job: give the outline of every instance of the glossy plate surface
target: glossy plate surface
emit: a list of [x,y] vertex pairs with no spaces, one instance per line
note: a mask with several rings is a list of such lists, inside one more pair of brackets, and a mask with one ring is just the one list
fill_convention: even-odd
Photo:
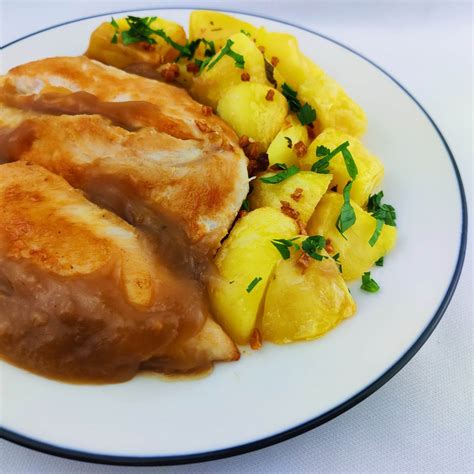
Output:
[[[372,270],[382,289],[378,294],[365,294],[353,283],[351,290],[358,304],[358,314],[320,340],[280,347],[267,344],[258,353],[246,348],[239,363],[219,365],[211,376],[196,380],[169,382],[153,376],[139,376],[125,384],[102,386],[67,385],[42,378],[0,362],[0,415],[3,437],[19,443],[57,455],[101,462],[132,464],[169,464],[213,459],[256,449],[283,440],[319,425],[356,404],[377,389],[399,370],[425,342],[446,309],[459,277],[466,245],[466,209],[462,184],[453,158],[439,130],[415,99],[390,76],[368,60],[333,40],[294,26],[259,17],[237,15],[248,21],[275,31],[288,32],[297,37],[303,51],[343,85],[351,96],[362,105],[368,115],[369,127],[363,142],[384,161],[386,175],[383,187],[387,201],[397,208],[399,237],[397,248],[385,259],[385,267]],[[15,65],[48,56],[75,55],[85,51],[90,34],[99,23],[111,19],[109,15],[80,20],[48,29],[7,45],[2,52],[2,74]],[[140,16],[160,16],[187,25],[190,9],[135,11]]]

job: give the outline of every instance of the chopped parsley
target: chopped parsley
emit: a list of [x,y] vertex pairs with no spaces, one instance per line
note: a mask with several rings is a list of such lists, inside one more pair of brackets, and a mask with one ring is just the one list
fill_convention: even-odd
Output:
[[291,111],[296,113],[299,120],[302,125],[308,125],[316,120],[317,116],[316,111],[310,104],[306,103],[302,105],[300,101],[297,96],[297,92],[293,89],[286,83],[282,84],[281,91],[288,103],[289,107]]
[[302,125],[308,125],[312,123],[312,122],[316,120],[317,116],[315,109],[309,104],[305,103],[297,113],[297,117]]
[[251,36],[249,32],[243,29],[241,29],[240,32],[247,36],[248,37],[250,37]]
[[319,235],[313,235],[315,236],[310,236],[305,239],[302,243],[302,248],[304,252],[312,258],[316,260],[321,261],[325,258],[329,258],[327,256],[321,255],[320,251],[325,249],[326,244],[326,240],[323,236]]
[[276,247],[283,259],[285,260],[290,258],[290,249],[293,248],[296,250],[300,250],[300,246],[294,241],[298,239],[298,237],[291,239],[274,239],[270,242]]
[[249,202],[247,198],[243,200],[242,205],[242,209],[248,212],[250,209]]
[[378,291],[380,287],[376,281],[371,278],[371,272],[365,272],[362,277],[362,284],[360,288],[368,292],[374,293]]
[[333,259],[336,263],[338,267],[340,273],[342,273],[342,264],[340,262],[340,253],[336,253],[336,254],[332,256]]
[[291,149],[293,145],[292,140],[290,137],[285,136],[284,138],[287,142],[287,147]]
[[250,293],[261,280],[262,282],[262,277],[255,277],[249,284],[246,289],[247,293]]
[[264,58],[265,70],[266,77],[269,83],[275,88],[279,87],[278,86],[277,82],[274,77],[274,66]]
[[295,165],[292,165],[292,166],[272,176],[265,177],[261,177],[259,181],[270,184],[277,184],[294,175],[300,171],[299,167]]
[[368,212],[376,219],[376,227],[369,241],[369,245],[374,246],[380,236],[384,224],[392,226],[396,226],[396,212],[393,206],[381,202],[384,195],[383,190],[378,193],[369,197],[367,208]]
[[377,266],[383,267],[384,265],[384,256],[383,256],[379,258],[375,263],[376,267]]
[[355,212],[350,202],[350,193],[352,186],[353,182],[349,181],[344,188],[343,193],[344,202],[341,208],[341,212],[338,218],[336,223],[336,227],[343,237],[346,238],[343,233],[348,229],[355,223],[356,219]]
[[353,181],[359,173],[355,162],[348,148],[350,144],[347,140],[332,150],[322,145],[317,146],[316,151],[316,155],[319,159],[311,166],[311,171],[318,173],[325,174],[329,174],[329,168],[328,170],[330,160],[336,156],[341,151],[344,160],[347,172]]
[[288,166],[284,163],[274,163],[272,166],[272,168],[277,168],[281,170],[287,170],[288,168]]
[[244,57],[240,54],[232,50],[232,46],[234,43],[232,40],[228,39],[225,45],[214,60],[206,64],[208,70],[212,69],[218,61],[219,61],[226,55],[234,59],[236,68],[244,69],[245,62]]
[[115,19],[112,16],[112,19],[110,23],[115,29],[115,31],[111,41],[111,43],[116,44],[118,41],[118,36],[119,26]]

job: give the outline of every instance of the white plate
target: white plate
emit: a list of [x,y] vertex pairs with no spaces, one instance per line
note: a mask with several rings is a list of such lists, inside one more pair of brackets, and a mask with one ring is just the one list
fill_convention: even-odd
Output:
[[[446,309],[459,277],[466,244],[466,210],[462,184],[452,155],[440,132],[419,103],[397,82],[373,63],[335,41],[304,29],[263,18],[237,15],[271,30],[288,32],[296,36],[304,52],[335,77],[367,112],[369,128],[363,142],[385,162],[386,177],[383,186],[387,200],[397,208],[399,239],[397,248],[387,257],[385,267],[374,269],[373,274],[383,290],[376,294],[364,294],[355,283],[351,289],[358,304],[358,314],[320,340],[281,347],[266,344],[261,351],[246,350],[238,363],[218,365],[211,376],[198,380],[167,382],[153,376],[140,376],[124,384],[101,386],[82,386],[63,384],[34,375],[0,362],[1,398],[0,402],[2,433],[5,438],[46,452],[79,459],[128,464],[161,464],[213,459],[249,451],[289,438],[321,424],[348,409],[369,395],[394,375],[425,342]],[[85,51],[90,33],[101,22],[111,18],[107,15],[73,22],[47,29],[7,45],[2,52],[3,72],[18,64],[48,56],[75,55]],[[190,10],[172,9],[168,10],[141,11],[138,15],[159,15],[186,25]]]

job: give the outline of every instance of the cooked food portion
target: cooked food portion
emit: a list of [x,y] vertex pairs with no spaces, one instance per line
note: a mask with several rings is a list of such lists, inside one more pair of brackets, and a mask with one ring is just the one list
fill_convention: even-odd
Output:
[[[366,205],[370,194],[377,188],[383,179],[384,171],[383,165],[378,157],[369,152],[359,139],[337,130],[328,128],[315,138],[308,148],[306,155],[299,159],[299,163],[302,169],[310,169],[317,159],[316,154],[317,148],[322,146],[328,149],[333,150],[342,144],[347,143],[347,149],[351,154],[358,170],[358,178],[354,182],[351,191],[351,199],[362,206]],[[339,154],[329,161],[328,170],[332,175],[331,188],[336,187],[338,192],[342,193],[344,187],[351,178],[347,171],[343,155]]]
[[[198,252],[213,255],[226,234],[248,191],[247,161],[232,131],[224,122],[191,99],[186,92],[174,87],[127,73],[81,58],[54,58],[27,64],[14,69],[4,79],[0,97],[9,107],[3,107],[0,119],[3,127],[1,156],[5,161],[24,160],[39,164],[64,177],[72,185],[85,191],[93,201],[114,211],[132,223],[146,226],[166,242],[170,240],[193,246]],[[18,120],[18,109],[26,110],[23,121]],[[46,92],[59,85],[63,88],[60,92]]]
[[92,34],[86,55],[90,58],[118,68],[124,69],[131,66],[146,65],[158,66],[165,63],[174,61],[179,54],[178,50],[172,47],[165,38],[169,39],[177,45],[186,45],[186,34],[181,25],[171,21],[159,18],[151,18],[145,26],[158,32],[149,35],[146,41],[135,38],[133,34],[141,25],[139,17],[129,17],[129,19],[124,18],[102,23]]
[[269,278],[275,266],[280,259],[280,255],[271,242],[274,238],[292,238],[298,234],[298,226],[294,220],[275,209],[269,207],[255,210],[241,218],[234,227],[228,238],[224,242],[216,257],[215,262],[220,274],[210,280],[209,289],[211,305],[217,320],[235,341],[241,344],[247,343],[256,325],[257,318],[261,310],[261,304]]
[[[114,382],[131,378],[145,361],[152,359],[167,361],[169,369],[180,369],[183,364],[175,354],[181,346],[188,352],[186,369],[207,365],[214,360],[231,360],[238,357],[238,351],[218,326],[211,322],[205,324],[208,312],[205,298],[198,282],[168,270],[157,255],[152,245],[132,227],[114,215],[88,202],[81,193],[70,187],[64,180],[41,167],[20,162],[0,166],[0,351],[5,358],[23,367],[48,376],[79,381]],[[189,344],[190,337],[199,344]]]
[[[321,260],[309,259],[303,273],[298,261],[302,254],[298,252],[289,259],[281,261],[277,266],[269,283],[265,298],[262,320],[260,324],[263,338],[276,343],[286,343],[299,340],[313,339],[324,334],[337,325],[342,320],[355,314],[356,306],[334,260],[330,258],[325,258]],[[326,257],[326,253],[321,254]]]
[[308,224],[308,233],[323,235],[330,240],[332,248],[332,254],[338,254],[344,279],[351,280],[362,277],[375,263],[393,248],[396,242],[397,230],[393,223],[385,225],[384,221],[375,217],[355,203],[351,202],[355,216],[355,223],[342,234],[337,228],[338,216],[340,215],[343,204],[343,198],[339,193],[329,192],[322,198]]

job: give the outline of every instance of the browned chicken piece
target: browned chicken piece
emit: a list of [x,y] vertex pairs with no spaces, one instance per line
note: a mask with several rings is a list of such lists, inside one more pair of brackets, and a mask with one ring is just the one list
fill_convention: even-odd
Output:
[[209,114],[183,90],[170,85],[130,74],[83,57],[66,57],[41,60],[15,68],[1,80],[0,100],[4,103],[0,115],[0,158],[5,161],[24,160],[39,164],[61,175],[74,186],[84,190],[90,199],[112,210],[132,223],[142,225],[154,231],[165,245],[170,240],[185,247],[191,245],[199,254],[213,255],[232,223],[248,191],[247,161],[232,130],[214,114]]
[[18,162],[0,165],[0,353],[6,359],[29,370],[51,377],[82,382],[115,382],[128,380],[151,358],[155,366],[173,370],[188,370],[209,366],[214,360],[237,360],[239,351],[217,324],[207,317],[207,304],[200,283],[184,275],[167,269],[147,238],[117,216],[92,204],[62,178],[37,165]]

